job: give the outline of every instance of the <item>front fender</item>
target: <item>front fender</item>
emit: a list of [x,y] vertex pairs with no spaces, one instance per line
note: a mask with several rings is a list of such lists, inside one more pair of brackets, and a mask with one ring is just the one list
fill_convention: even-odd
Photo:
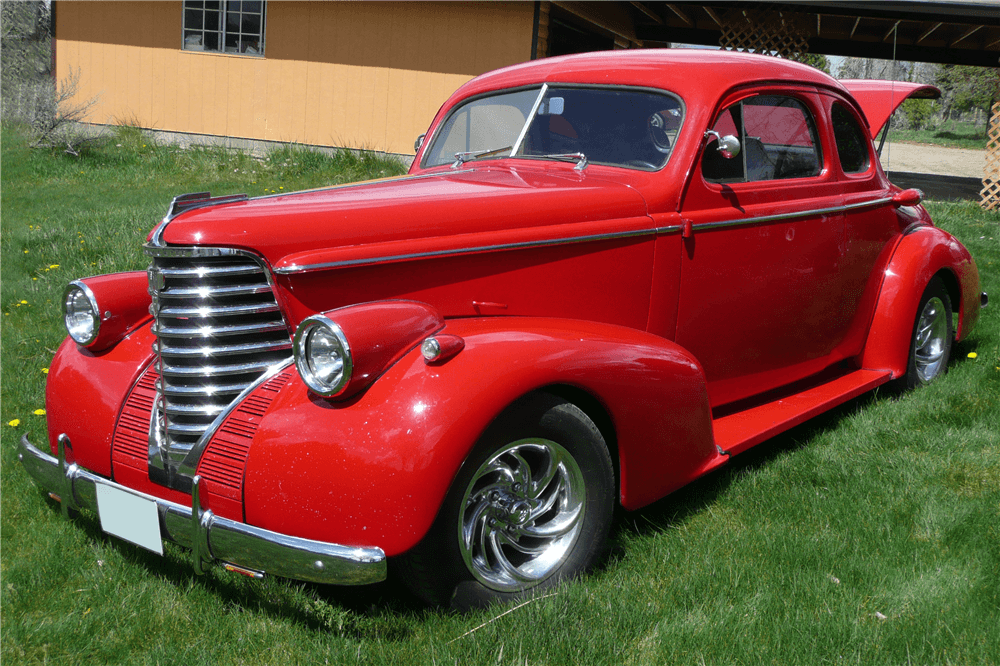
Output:
[[861,367],[867,369],[890,370],[894,379],[906,373],[910,343],[920,298],[930,280],[936,275],[941,274],[953,299],[953,305],[958,315],[957,340],[965,339],[979,317],[980,295],[978,270],[971,256],[963,245],[947,232],[932,226],[922,226],[902,238],[886,268],[873,319],[861,359]]
[[285,533],[352,545],[378,545],[390,556],[407,551],[427,532],[460,466],[484,429],[513,401],[531,391],[554,385],[570,385],[592,394],[609,413],[616,432],[621,472],[621,499],[626,508],[636,508],[657,499],[704,472],[720,458],[712,439],[711,416],[703,372],[694,357],[672,342],[644,332],[608,324],[554,319],[494,318],[450,321],[443,332],[463,337],[466,349],[440,365],[427,365],[418,350],[412,350],[363,393],[341,403],[312,395],[297,377],[278,396],[261,422],[247,461],[244,485],[246,522],[268,529],[280,526]]

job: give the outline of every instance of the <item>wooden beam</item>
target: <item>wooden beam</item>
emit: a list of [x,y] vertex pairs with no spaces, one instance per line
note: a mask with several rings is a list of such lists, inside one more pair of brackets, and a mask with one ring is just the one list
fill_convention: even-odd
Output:
[[654,21],[658,24],[662,25],[664,22],[661,16],[648,7],[642,2],[634,0],[630,3],[646,16]]
[[888,37],[890,35],[895,31],[896,31],[898,27],[902,20],[897,20],[893,26],[888,30],[884,36],[881,41],[885,41]]
[[821,36],[821,14],[817,12],[816,19],[817,36]]
[[852,29],[849,36],[849,39],[853,39],[856,30],[861,20],[861,16],[858,16]]
[[694,27],[694,21],[685,14],[677,7],[673,4],[669,3],[665,3],[665,6],[669,9],[676,15],[686,24],[691,27]]
[[938,22],[919,36],[915,43],[918,44],[922,41],[932,33],[944,23]]
[[707,7],[703,7],[704,10],[713,21],[720,27],[723,27],[720,19],[711,8],[706,6]]
[[1000,37],[992,42],[989,43],[984,46],[984,50],[989,48],[998,44],[1000,44]]
[[957,44],[981,29],[985,26],[980,25],[978,26],[973,26],[968,30],[960,37],[954,41],[949,45],[949,49],[953,47]]

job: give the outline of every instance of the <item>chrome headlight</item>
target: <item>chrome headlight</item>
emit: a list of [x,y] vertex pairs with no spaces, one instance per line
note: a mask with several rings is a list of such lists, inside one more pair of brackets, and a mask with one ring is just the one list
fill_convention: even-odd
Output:
[[73,281],[67,287],[64,293],[63,304],[64,321],[69,335],[77,343],[84,346],[91,344],[96,340],[100,327],[100,310],[92,290],[84,283],[80,281]]
[[296,367],[301,377],[308,387],[318,394],[327,397],[337,396],[345,390],[352,376],[353,362],[348,342],[341,328],[334,322],[324,315],[314,315],[304,320],[299,326],[294,337],[294,352]]

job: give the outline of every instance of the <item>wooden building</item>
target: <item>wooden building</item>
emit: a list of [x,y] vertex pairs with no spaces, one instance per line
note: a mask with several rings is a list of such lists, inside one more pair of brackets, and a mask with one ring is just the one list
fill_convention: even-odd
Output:
[[546,55],[636,45],[631,17],[618,3],[460,2],[294,2],[257,0],[145,2],[83,2],[60,0],[54,3],[56,75],[60,81],[79,71],[79,99],[98,98],[86,119],[93,124],[127,124],[171,132],[368,149],[413,154],[414,139],[425,130],[439,107],[458,86],[482,72]]

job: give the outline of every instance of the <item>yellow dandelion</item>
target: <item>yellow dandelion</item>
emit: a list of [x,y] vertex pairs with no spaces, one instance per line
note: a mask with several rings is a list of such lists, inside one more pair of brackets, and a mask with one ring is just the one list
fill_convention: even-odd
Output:
[[44,409],[36,409],[33,413],[34,415],[41,416],[46,414],[46,413]]
[[42,368],[41,371],[44,374],[48,374],[49,372],[49,368],[45,367],[47,368]]
[[29,303],[25,300],[21,300],[20,303],[21,304],[26,305]]
[[20,420],[18,419],[14,419],[10,421],[9,420],[8,425],[12,427],[16,427],[20,425]]
[[26,249],[22,252],[24,252],[24,254],[28,254],[29,252],[30,251]]
[[48,267],[51,269],[55,269],[60,267],[60,265],[58,264],[53,264]]
[[37,281],[38,278],[37,277],[33,277],[32,279],[33,281]]
[[975,352],[971,352],[968,354],[968,358],[973,359],[977,358],[977,353]]

